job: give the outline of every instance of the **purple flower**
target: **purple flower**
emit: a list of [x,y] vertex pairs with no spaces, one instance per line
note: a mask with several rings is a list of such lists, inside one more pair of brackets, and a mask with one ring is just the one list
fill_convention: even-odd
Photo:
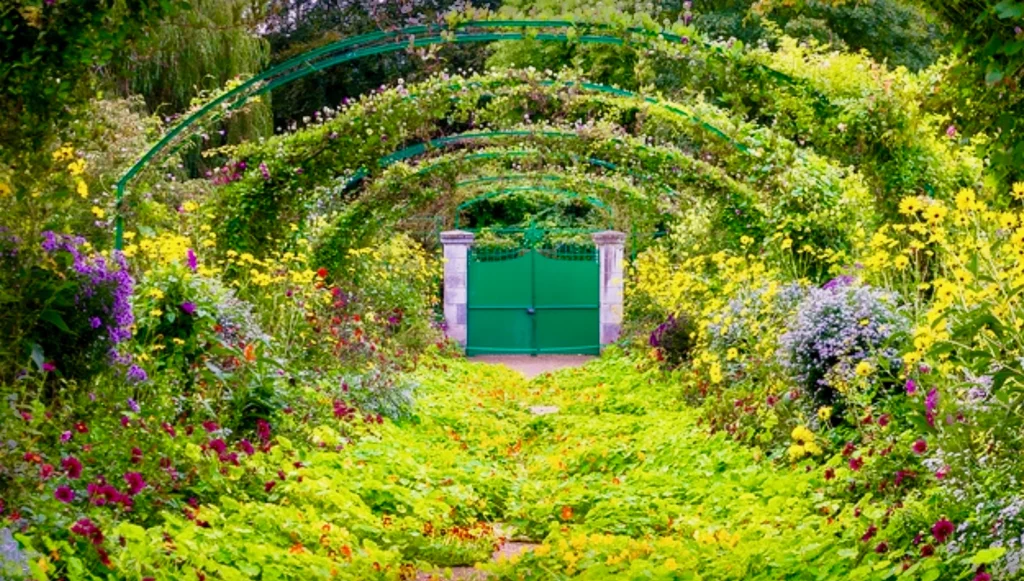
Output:
[[98,317],[93,316],[95,317],[90,317],[89,322],[92,329],[96,329],[102,326],[102,320]]
[[195,253],[191,247],[187,251],[187,264],[189,268],[192,272],[196,272],[198,264],[197,263],[197,257]]
[[135,413],[140,413],[140,407],[138,403],[132,398],[127,398],[127,404],[130,410]]
[[949,125],[946,131],[946,135],[950,138],[955,138],[957,134],[957,131],[954,125]]
[[124,475],[124,479],[128,485],[128,492],[130,496],[135,496],[141,492],[147,485],[141,473],[135,472],[129,472]]
[[934,413],[937,406],[938,400],[938,396],[937,389],[933,388],[927,393],[925,402],[926,412],[930,413]]
[[[133,383],[140,383],[146,381],[148,377],[147,373],[140,366],[132,364],[129,368],[126,374],[128,380]],[[134,402],[134,400],[129,399],[129,404],[133,411],[138,412],[138,404]]]
[[908,379],[905,385],[907,395],[913,395],[915,392],[916,394],[917,386],[916,382],[912,379]]
[[72,489],[66,485],[62,485],[56,489],[54,497],[61,502],[66,503],[71,503],[74,499],[74,493]]
[[180,309],[185,313],[191,316],[195,315],[196,311],[196,306],[194,303],[186,301],[180,305]]
[[66,443],[70,441],[72,437],[72,432],[70,431],[65,431],[61,434],[60,439],[62,443]]

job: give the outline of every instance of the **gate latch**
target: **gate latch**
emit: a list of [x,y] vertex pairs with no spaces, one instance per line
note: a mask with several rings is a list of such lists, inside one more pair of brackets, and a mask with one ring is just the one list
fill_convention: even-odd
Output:
[[529,308],[527,308],[526,311],[528,315],[534,315],[535,313],[535,309],[531,307]]

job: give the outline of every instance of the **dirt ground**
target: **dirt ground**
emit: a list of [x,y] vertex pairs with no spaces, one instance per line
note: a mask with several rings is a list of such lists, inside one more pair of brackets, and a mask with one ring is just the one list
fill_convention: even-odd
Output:
[[538,356],[520,355],[488,355],[471,357],[471,361],[504,365],[523,374],[528,380],[544,373],[564,368],[581,366],[595,357],[587,355],[542,355]]

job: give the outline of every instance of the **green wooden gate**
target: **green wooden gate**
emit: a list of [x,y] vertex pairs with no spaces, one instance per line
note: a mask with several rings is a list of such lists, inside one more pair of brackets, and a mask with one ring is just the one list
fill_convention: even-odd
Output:
[[542,248],[520,248],[512,250],[470,249],[468,265],[468,285],[467,354],[599,354],[599,266],[596,248],[577,248],[569,250]]

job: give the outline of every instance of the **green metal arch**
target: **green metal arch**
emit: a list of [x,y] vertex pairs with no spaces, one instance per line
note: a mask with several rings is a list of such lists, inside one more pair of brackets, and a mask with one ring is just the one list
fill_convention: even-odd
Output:
[[[616,36],[539,33],[530,34],[520,32],[459,33],[461,29],[473,27],[488,30],[507,28],[533,29],[546,28],[612,30],[612,26],[599,23],[577,23],[570,21],[493,20],[461,22],[446,34],[417,38],[415,35],[445,30],[436,26],[412,26],[393,31],[378,31],[338,41],[295,57],[255,76],[217,97],[184,119],[174,127],[123,174],[116,184],[115,202],[117,214],[115,222],[115,248],[120,249],[123,245],[123,202],[128,183],[155,157],[165,149],[183,132],[214,110],[220,108],[214,119],[218,118],[223,112],[239,108],[252,97],[262,94],[310,74],[350,61],[409,48],[423,47],[444,43],[456,44],[530,39],[563,42],[574,41],[587,44],[625,45],[625,39]],[[652,39],[660,38],[672,42],[684,42],[684,37],[666,32],[655,32],[640,28],[630,28],[624,32]],[[793,82],[791,77],[764,65],[760,65],[774,77]],[[404,37],[411,37],[409,41],[393,42],[381,45],[355,48],[359,46]],[[721,54],[721,48],[714,47],[714,52]]]
[[490,191],[460,203],[456,208],[454,223],[455,230],[460,228],[460,215],[463,210],[486,200],[502,196],[533,191],[547,193],[565,197],[585,200],[592,205],[598,207],[607,212],[610,216],[614,215],[614,210],[602,201],[592,196],[583,196],[577,192],[561,188],[552,188],[541,186],[523,186],[503,188]]

